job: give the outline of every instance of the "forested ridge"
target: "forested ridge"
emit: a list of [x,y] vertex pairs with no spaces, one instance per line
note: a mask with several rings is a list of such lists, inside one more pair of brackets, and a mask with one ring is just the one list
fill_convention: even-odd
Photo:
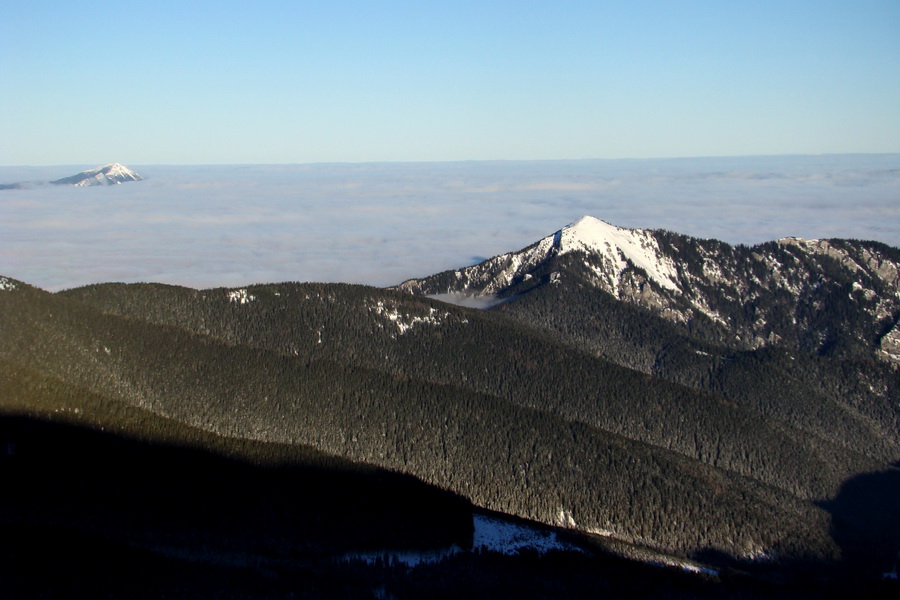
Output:
[[[554,287],[570,292],[579,287],[595,298],[612,296],[618,303],[638,307],[673,324],[696,341],[741,350],[774,347],[840,358],[875,358],[891,364],[900,363],[900,250],[877,242],[838,239],[814,240],[787,238],[750,247],[694,238],[663,230],[623,229],[590,217],[586,217],[523,249],[490,258],[476,265],[403,282],[398,288],[417,294],[463,293],[471,295],[491,294],[509,300],[508,307],[522,309],[520,299],[535,292],[548,293]],[[565,311],[555,310],[551,316],[566,321]],[[586,306],[576,304],[565,308],[583,312]],[[575,314],[569,325],[586,321]]]
[[[741,555],[777,546],[785,551],[827,556],[834,552],[827,535],[826,514],[787,493],[716,468],[698,464],[679,455],[557,414],[451,386],[321,359],[279,355],[268,351],[226,343],[180,329],[100,314],[85,305],[33,290],[23,290],[32,309],[57,321],[51,338],[61,354],[45,360],[47,352],[39,347],[30,357],[26,345],[8,344],[8,360],[31,361],[33,366],[85,387],[186,423],[225,435],[308,444],[328,452],[408,472],[462,494],[480,506],[550,522],[571,519],[586,529],[612,530],[623,539],[643,542],[660,549],[687,554],[698,548],[710,547]],[[741,535],[746,521],[756,522],[751,535]],[[744,502],[746,493],[761,499],[757,502]],[[679,523],[676,536],[670,532],[673,520]],[[806,540],[792,549],[796,539]]]
[[[542,410],[671,450],[781,487],[807,498],[829,497],[848,474],[885,462],[900,453],[900,436],[885,435],[881,425],[848,411],[845,405],[825,395],[796,399],[764,389],[753,395],[801,416],[788,428],[784,419],[762,418],[760,407],[741,408],[726,395],[702,393],[615,365],[534,332],[496,314],[462,309],[426,299],[355,286],[303,284],[249,287],[256,300],[242,305],[228,300],[229,290],[196,291],[168,287],[103,285],[64,293],[81,299],[102,298],[104,309],[206,333],[230,343],[239,343],[307,359],[324,358],[501,398],[513,403]],[[387,308],[415,325],[400,333],[403,325],[384,315]],[[172,301],[145,301],[145,294],[152,298],[159,293],[172,294]],[[235,311],[241,318],[222,318]],[[671,423],[690,424],[673,430]]]
[[[158,284],[99,284],[52,294],[7,277],[0,280],[0,393],[5,413],[37,420],[21,425],[38,436],[50,435],[38,423],[60,423],[209,452],[258,465],[294,465],[340,491],[388,478],[384,508],[400,496],[431,509],[421,514],[421,535],[401,538],[408,547],[443,547],[466,539],[473,506],[569,529],[580,535],[671,556],[754,572],[807,573],[819,582],[840,572],[816,569],[838,566],[874,582],[900,548],[895,462],[900,456],[900,374],[884,357],[893,325],[890,316],[872,325],[858,308],[883,309],[868,301],[891,290],[869,278],[860,294],[837,257],[865,251],[881,272],[894,249],[828,242],[810,259],[795,241],[767,249],[718,248],[733,272],[747,254],[765,250],[785,263],[811,261],[835,276],[809,288],[785,275],[788,287],[808,295],[770,300],[756,288],[718,291],[696,278],[697,269],[707,273],[711,246],[691,247],[682,237],[658,233],[655,245],[686,257],[681,277],[703,293],[684,288],[669,309],[694,316],[672,321],[658,303],[668,293],[643,269],[626,266],[617,292],[598,288],[590,254],[572,252],[538,262],[503,291],[509,300],[487,311],[463,308],[403,291],[342,284],[281,283],[201,290]],[[743,317],[734,312],[734,293],[759,299]],[[444,505],[459,518],[442,529],[430,521]],[[791,324],[778,328],[775,317],[787,304],[797,307]],[[653,302],[646,306],[620,298],[629,285]],[[398,500],[385,521],[396,524],[409,505]],[[747,318],[742,334],[730,337],[724,324]],[[441,274],[417,291],[426,291],[460,276]],[[332,511],[354,510],[369,519],[372,513],[337,502]],[[369,536],[377,546],[388,534],[382,529]],[[791,337],[799,322],[812,333]],[[347,539],[365,548],[364,535]],[[843,293],[847,306],[831,301]]]
[[[494,309],[556,336],[559,340],[591,351],[618,364],[631,367],[663,379],[715,394],[729,401],[789,423],[795,427],[845,446],[856,447],[861,435],[868,438],[873,448],[881,446],[883,459],[888,460],[898,455],[897,441],[900,437],[900,371],[870,356],[838,357],[774,346],[752,349],[716,344],[693,337],[691,333],[645,309],[614,300],[609,295],[578,284],[575,275],[571,284],[542,287]],[[570,275],[564,270],[559,278],[565,282]]]

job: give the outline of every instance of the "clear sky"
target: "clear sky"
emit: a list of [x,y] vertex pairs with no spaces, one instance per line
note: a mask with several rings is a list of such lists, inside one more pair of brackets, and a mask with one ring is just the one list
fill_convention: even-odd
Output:
[[525,0],[253,2],[158,1],[93,4],[40,0],[0,0],[0,165],[273,163],[593,158],[900,152],[900,0],[647,2],[637,1],[530,2]]

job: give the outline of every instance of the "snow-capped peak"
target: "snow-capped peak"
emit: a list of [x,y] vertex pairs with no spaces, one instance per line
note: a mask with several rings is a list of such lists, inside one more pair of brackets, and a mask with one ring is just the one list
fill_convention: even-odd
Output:
[[131,181],[140,181],[144,179],[132,170],[118,163],[111,163],[97,168],[84,171],[78,174],[50,182],[56,184],[68,184],[81,187],[101,185],[113,185]]
[[108,176],[135,176],[136,174],[131,170],[119,163],[112,163],[99,168],[97,171],[102,172]]
[[584,216],[561,230],[556,235],[559,255],[574,251],[580,251],[601,256],[607,259],[617,269],[616,278],[627,266],[627,261],[644,270],[650,278],[660,285],[671,290],[677,290],[677,273],[673,261],[661,253],[655,237],[647,230],[621,228],[590,216]]
[[[400,289],[435,294],[461,292],[483,296],[502,293],[516,282],[528,281],[537,267],[560,255],[579,253],[584,254],[584,266],[592,271],[596,277],[594,284],[618,298],[624,287],[632,284],[628,274],[632,266],[642,270],[653,283],[660,287],[677,293],[681,292],[678,271],[672,258],[661,250],[654,232],[617,227],[594,217],[585,216],[522,250],[496,256],[481,263],[455,272],[452,281],[434,286],[427,280],[410,280],[399,285]],[[559,272],[547,274],[550,282],[558,281]]]

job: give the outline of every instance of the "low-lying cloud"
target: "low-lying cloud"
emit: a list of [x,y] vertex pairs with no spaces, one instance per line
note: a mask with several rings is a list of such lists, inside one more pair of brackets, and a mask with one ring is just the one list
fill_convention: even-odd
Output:
[[[0,192],[0,272],[52,291],[100,281],[156,281],[199,287],[234,286],[273,281],[340,281],[384,286],[474,262],[473,256],[489,256],[521,248],[587,214],[623,227],[658,228],[748,245],[783,237],[872,239],[900,247],[900,154],[652,160],[347,164],[250,166],[132,166],[146,181],[101,188],[32,185]],[[0,168],[0,183],[50,180],[77,172],[81,167],[11,168]]]

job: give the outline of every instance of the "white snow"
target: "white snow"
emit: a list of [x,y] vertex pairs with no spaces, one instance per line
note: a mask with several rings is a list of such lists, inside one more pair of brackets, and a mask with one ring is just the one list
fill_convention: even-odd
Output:
[[434,308],[429,308],[429,312],[427,316],[419,316],[400,313],[396,307],[387,307],[383,301],[378,301],[376,305],[369,309],[379,315],[385,317],[396,326],[400,335],[402,335],[416,326],[422,324],[437,326],[442,323],[442,319],[450,316],[448,312],[440,313]]
[[630,262],[646,272],[649,278],[665,288],[675,291],[679,289],[677,282],[677,272],[673,261],[662,255],[655,239],[651,233],[646,230],[621,228],[590,216],[585,216],[559,231],[559,254],[576,251],[582,251],[603,257],[607,264],[614,266],[617,281]]
[[255,296],[249,294],[246,288],[232,290],[227,293],[229,301],[243,305],[251,302],[256,299]]
[[15,290],[17,286],[13,281],[5,277],[0,276],[0,291],[10,291]]
[[112,163],[101,168],[107,175],[112,176],[131,176],[135,174],[132,171],[126,167],[118,163]]
[[73,185],[79,187],[83,187],[99,185],[110,185],[119,184],[125,181],[141,181],[143,178],[133,171],[118,163],[112,163],[92,169],[81,172],[84,178]]
[[560,526],[572,528],[576,528],[576,523],[570,511],[564,509],[560,509],[557,515],[557,522]]
[[509,555],[514,555],[524,550],[532,550],[542,554],[555,550],[582,552],[580,548],[566,542],[558,540],[556,533],[543,530],[484,515],[477,514],[473,516],[474,531],[473,540],[473,549],[481,549]]
[[[474,514],[473,519],[474,528],[472,550],[491,551],[511,556],[527,550],[543,554],[554,550],[580,552],[585,552],[574,545],[558,540],[556,533],[486,515]],[[350,553],[343,556],[343,560],[348,561],[360,560],[372,564],[379,560],[393,564],[401,564],[411,568],[421,564],[437,562],[464,551],[458,546],[454,545],[449,547],[430,551],[400,550],[384,550]]]
[[[674,261],[663,255],[653,233],[645,230],[620,228],[590,216],[585,216],[552,235],[543,238],[527,249],[517,253],[502,254],[488,260],[488,270],[481,264],[464,270],[472,284],[484,283],[481,295],[488,296],[510,285],[514,279],[526,273],[552,256],[579,251],[586,253],[590,258],[583,263],[603,282],[602,286],[618,297],[623,275],[630,265],[642,269],[652,281],[669,290],[679,292],[678,276]],[[558,281],[559,274],[550,274],[550,282]],[[489,275],[491,268],[499,270],[493,275]],[[457,279],[461,278],[461,272],[457,272]]]
[[708,567],[670,557],[663,557],[651,562],[651,564],[656,564],[661,566],[672,567],[688,572],[696,574],[705,574],[714,576],[718,576],[720,573],[718,570]]

